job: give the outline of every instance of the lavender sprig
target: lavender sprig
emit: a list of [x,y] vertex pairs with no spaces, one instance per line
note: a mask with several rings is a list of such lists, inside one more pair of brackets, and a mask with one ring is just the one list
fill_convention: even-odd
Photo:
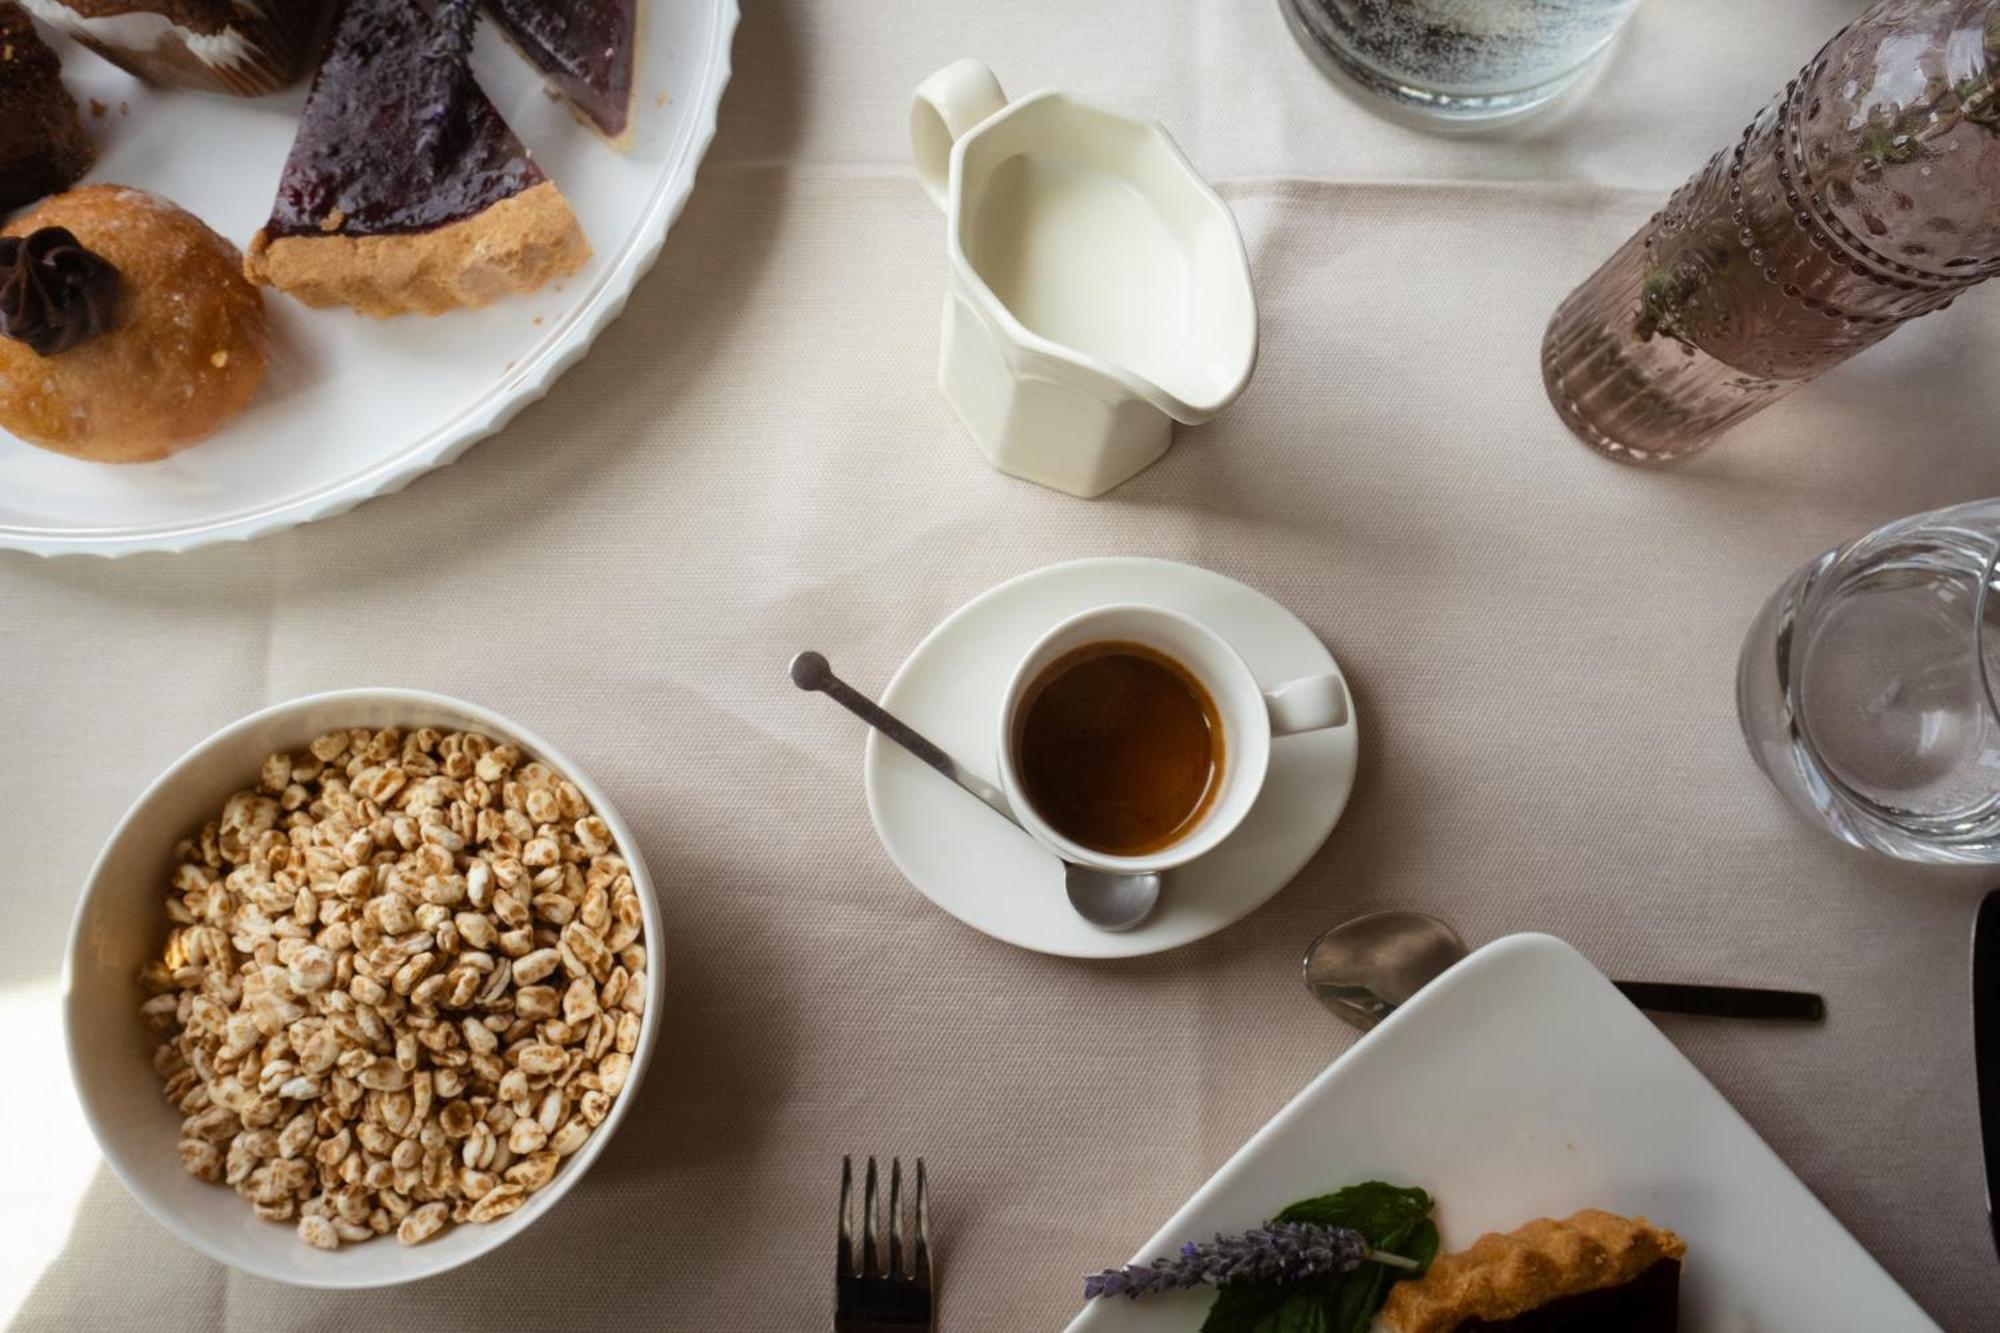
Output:
[[1176,1257],[1160,1256],[1146,1266],[1130,1265],[1085,1277],[1085,1300],[1123,1295],[1131,1298],[1205,1285],[1218,1286],[1255,1281],[1295,1283],[1318,1277],[1348,1273],[1370,1261],[1412,1270],[1419,1265],[1404,1257],[1375,1251],[1365,1235],[1351,1228],[1304,1223],[1276,1222],[1232,1236],[1218,1234],[1212,1242],[1188,1242]]

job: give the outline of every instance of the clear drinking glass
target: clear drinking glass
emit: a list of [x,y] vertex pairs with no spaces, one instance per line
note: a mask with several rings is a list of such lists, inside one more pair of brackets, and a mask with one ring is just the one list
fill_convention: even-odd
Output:
[[1439,122],[1473,125],[1510,119],[1546,104],[1576,83],[1596,64],[1639,0],[1279,0],[1294,35],[1322,67],[1403,108]]
[[1768,602],[1749,632],[1738,666],[1738,715],[1753,755],[1771,781],[1802,810],[1851,843],[1915,862],[2000,863],[2000,712],[1993,685],[2000,665],[2000,600],[1991,595],[2000,553],[2000,500],[1988,500],[1902,519],[1828,552],[1795,573]]

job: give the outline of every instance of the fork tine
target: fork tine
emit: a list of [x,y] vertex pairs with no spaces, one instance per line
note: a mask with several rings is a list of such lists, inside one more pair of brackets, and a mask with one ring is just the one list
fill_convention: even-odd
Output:
[[888,1252],[889,1274],[891,1280],[900,1281],[904,1275],[904,1259],[902,1213],[902,1182],[900,1158],[892,1158],[890,1182],[888,1222]]
[[852,1166],[851,1157],[843,1156],[841,1175],[839,1214],[837,1267],[841,1274],[850,1275],[855,1271],[851,1225],[852,1197]]
[[877,1239],[878,1179],[876,1158],[871,1155],[868,1159],[865,1175],[863,1202],[862,1237],[863,1273],[867,1276],[877,1276],[880,1271],[877,1260]]
[[929,1248],[930,1206],[925,1159],[919,1156],[916,1161],[915,1208],[915,1243],[911,1269],[912,1279],[928,1287],[931,1278]]

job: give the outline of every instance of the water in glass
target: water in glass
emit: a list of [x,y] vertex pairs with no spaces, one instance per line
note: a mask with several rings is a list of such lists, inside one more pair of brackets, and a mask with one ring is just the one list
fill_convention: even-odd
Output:
[[1738,713],[1753,754],[1770,779],[1802,810],[1851,843],[1917,862],[2000,863],[2000,717],[1992,690],[2000,658],[2000,600],[1991,595],[2000,548],[2000,499],[1904,519],[1826,553],[1795,574],[1768,602],[1746,639],[1739,665]]
[[1595,64],[1639,0],[1279,0],[1294,34],[1322,67],[1407,110],[1438,121],[1477,124],[1509,119],[1546,104],[1573,85]]

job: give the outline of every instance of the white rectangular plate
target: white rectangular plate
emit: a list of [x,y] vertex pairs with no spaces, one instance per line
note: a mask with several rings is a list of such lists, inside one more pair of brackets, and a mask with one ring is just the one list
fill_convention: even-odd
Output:
[[[1254,1226],[1296,1199],[1371,1178],[1423,1187],[1434,1195],[1445,1249],[1463,1248],[1483,1233],[1591,1207],[1644,1217],[1675,1230],[1687,1243],[1681,1327],[1695,1333],[1786,1333],[1791,1330],[1935,1331],[1935,1326],[1682,1054],[1576,951],[1548,935],[1516,935],[1493,943],[1459,964],[1332,1064],[1261,1130],[1138,1252],[1137,1260],[1175,1251],[1185,1240]],[[1099,1302],[1070,1324],[1070,1333],[1198,1329],[1212,1296],[1192,1291],[1156,1301]]]

